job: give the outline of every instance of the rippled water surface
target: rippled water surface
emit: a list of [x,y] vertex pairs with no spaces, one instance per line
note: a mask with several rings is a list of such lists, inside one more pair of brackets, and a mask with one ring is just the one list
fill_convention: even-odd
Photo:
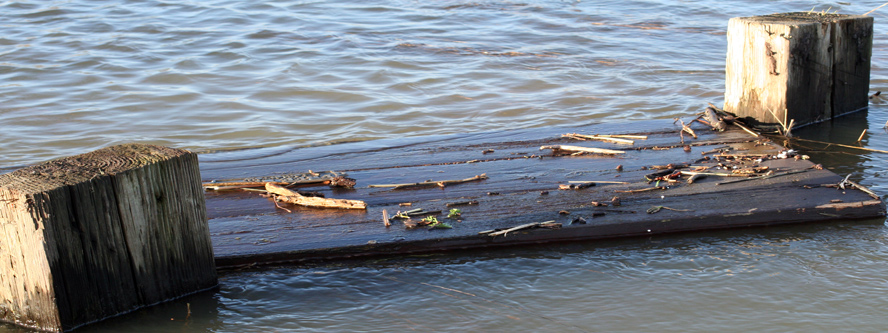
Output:
[[[723,97],[727,20],[732,17],[809,10],[861,14],[880,5],[881,1],[516,1],[113,1],[0,1],[0,171],[125,142],[156,143],[206,153],[264,147],[292,147],[361,140],[690,116],[710,102],[721,104]],[[842,221],[818,225],[711,232],[639,239],[479,252],[228,274],[219,289],[87,327],[85,331],[478,331],[883,331],[888,323],[882,309],[888,302],[888,232],[882,220]],[[868,112],[799,130],[797,136],[852,145],[867,127],[862,146],[888,151],[888,104],[874,104]],[[818,162],[887,196],[888,155],[850,150],[840,151],[813,144],[801,147]],[[888,7],[870,14],[876,18],[871,90],[888,90]],[[0,325],[0,332],[20,329]]]

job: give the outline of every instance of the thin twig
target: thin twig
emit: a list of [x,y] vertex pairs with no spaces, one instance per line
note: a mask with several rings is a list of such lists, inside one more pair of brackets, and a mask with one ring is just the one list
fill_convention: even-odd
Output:
[[886,3],[879,6],[863,14],[863,16],[866,16],[871,13],[887,5],[888,5],[888,2],[886,2]]
[[368,187],[372,188],[376,188],[391,187],[397,189],[412,187],[431,186],[435,186],[444,187],[448,185],[488,179],[488,177],[486,174],[482,174],[470,178],[458,180],[453,180],[431,181],[413,183],[391,184],[383,184],[369,185]]
[[616,143],[629,144],[634,144],[634,141],[632,140],[625,139],[608,136],[590,135],[586,135],[575,133],[562,134],[562,138],[563,137],[571,138],[581,140],[596,140],[612,142]]
[[605,184],[629,184],[629,182],[613,181],[569,181],[569,183],[582,184],[588,183]]
[[796,140],[810,142],[823,144],[828,145],[834,145],[847,148],[850,148],[862,150],[873,152],[886,153],[888,153],[888,151],[855,146],[839,144],[813,140],[797,138],[792,138],[792,140]]
[[277,200],[273,200],[274,203],[277,208],[287,211],[288,213],[292,213],[292,211],[279,205],[278,201]]
[[846,180],[846,182],[850,184],[859,190],[860,190],[866,193],[872,197],[872,198],[881,200],[881,196],[880,198],[876,193],[861,185],[855,182],[850,180]]
[[554,225],[556,221],[552,220],[553,221],[538,222],[530,223],[521,225],[511,228],[499,231],[485,232],[487,231],[478,232],[489,236],[493,237],[501,235],[506,236],[510,232],[525,229],[547,225]]
[[744,126],[739,124],[737,121],[734,121],[733,124],[734,125],[740,128],[755,137],[759,137],[759,134]]
[[777,173],[765,176],[748,177],[740,179],[716,183],[716,185],[720,185],[741,182],[751,180],[764,179],[768,179],[781,176],[796,174],[806,172],[811,169],[805,169],[803,170],[797,170],[780,173]]
[[694,176],[694,175],[711,176],[733,177],[748,177],[747,175],[728,173],[710,173],[704,172],[686,171],[682,171],[683,176],[684,174]]
[[658,186],[659,187],[646,188],[642,189],[630,190],[615,190],[615,192],[620,193],[638,193],[651,191],[660,190],[666,190],[666,187]]
[[857,141],[858,143],[861,142],[864,137],[865,133],[866,135],[867,129],[864,129],[859,137]]

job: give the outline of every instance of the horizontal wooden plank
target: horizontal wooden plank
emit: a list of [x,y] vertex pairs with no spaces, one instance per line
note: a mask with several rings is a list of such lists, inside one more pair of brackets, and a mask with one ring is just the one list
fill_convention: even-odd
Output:
[[[282,153],[244,152],[254,159],[209,156],[201,161],[205,180],[256,177],[320,170],[344,172],[358,181],[355,189],[313,188],[330,198],[366,201],[366,212],[286,206],[291,212],[275,208],[274,203],[254,192],[207,192],[207,200],[212,238],[218,266],[223,267],[398,253],[629,236],[719,228],[820,221],[841,218],[860,218],[884,215],[884,205],[861,190],[828,188],[822,184],[838,184],[843,178],[829,171],[816,169],[812,162],[796,158],[768,159],[779,154],[780,147],[732,127],[726,132],[716,132],[694,124],[699,139],[679,136],[680,126],[663,121],[495,132],[441,137],[354,143],[335,146],[296,149]],[[687,184],[687,175],[670,184],[665,180],[648,182],[651,173],[670,166],[710,167],[707,172],[731,173],[731,169],[757,167],[773,172],[771,177],[718,185],[728,178],[712,176]],[[453,229],[407,229],[397,218],[389,228],[384,225],[382,211],[393,213],[417,208],[443,212],[436,219],[452,224]],[[615,155],[555,156],[538,148],[545,145],[572,145],[620,150],[626,153]],[[632,145],[561,138],[563,133],[600,134],[642,134],[649,137]],[[368,187],[372,184],[412,183],[443,179],[464,179],[486,173],[487,179],[439,187],[422,187],[399,189]],[[507,233],[506,237],[488,237],[477,232],[551,220],[562,224],[562,229],[531,229]],[[458,206],[462,215],[457,219],[447,219],[448,203],[476,201],[475,205]],[[558,186],[573,182],[601,181],[593,186],[560,191]],[[666,190],[635,192],[658,185]],[[619,197],[620,206],[613,206],[613,197]],[[716,170],[720,162],[728,169]],[[847,205],[831,206],[839,200]]]

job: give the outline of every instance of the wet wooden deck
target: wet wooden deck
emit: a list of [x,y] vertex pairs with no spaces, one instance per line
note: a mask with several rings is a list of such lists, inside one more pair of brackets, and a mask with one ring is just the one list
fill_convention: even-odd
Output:
[[[364,200],[368,206],[367,211],[306,208],[287,205],[291,212],[276,208],[273,202],[255,192],[227,191],[206,193],[211,234],[218,268],[225,268],[378,255],[388,255],[558,241],[574,241],[703,230],[885,216],[885,205],[880,199],[851,186],[841,189],[822,185],[841,183],[844,177],[816,168],[810,160],[767,158],[758,163],[756,156],[777,155],[783,148],[731,126],[724,132],[714,132],[701,125],[693,126],[700,138],[685,137],[685,144],[680,143],[679,126],[667,119],[624,124],[602,124],[565,128],[534,129],[358,142],[296,149],[266,149],[201,155],[201,172],[205,182],[254,178],[285,178],[311,170],[344,172],[358,181],[353,191],[323,187],[303,189],[322,192],[329,198]],[[732,167],[767,166],[774,176],[724,184],[737,178],[710,176],[688,185],[686,174],[676,183],[658,183],[667,189],[636,193],[617,192],[654,187],[644,177],[654,172],[650,167],[670,164],[709,167],[706,172],[730,173],[717,167],[718,163]],[[437,220],[451,223],[453,229],[406,228],[400,220],[392,220],[392,227],[383,226],[382,209],[390,213],[418,208],[442,211]],[[570,145],[625,150],[621,155],[552,156],[552,150],[539,150],[544,145]],[[409,189],[372,188],[367,185],[463,179],[486,173],[489,179],[446,186]],[[649,136],[630,145],[562,138],[565,133],[596,134],[639,134]],[[527,229],[493,237],[478,232],[552,220],[563,225],[558,229]],[[559,186],[570,181],[621,181],[629,184],[604,184],[576,190],[559,190]],[[447,204],[475,200],[479,204],[454,207],[463,211],[459,221],[447,218]],[[707,154],[711,160],[701,161],[704,153],[723,148],[732,149],[724,154],[752,156],[739,160]],[[614,196],[620,197],[621,206],[610,204]],[[608,203],[608,206],[594,206],[593,201]],[[653,207],[671,207],[648,213]]]

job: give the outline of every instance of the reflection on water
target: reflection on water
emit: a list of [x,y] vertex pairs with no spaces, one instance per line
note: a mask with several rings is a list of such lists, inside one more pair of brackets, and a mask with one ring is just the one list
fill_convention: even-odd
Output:
[[[812,9],[862,14],[879,3],[788,1],[572,1],[389,1],[385,2],[280,0],[257,2],[168,2],[153,0],[121,2],[75,0],[63,2],[0,1],[0,171],[119,143],[137,141],[218,153],[201,157],[250,158],[257,152],[241,148],[268,147],[273,151],[287,151],[294,146],[387,138],[691,116],[710,102],[721,104],[724,86],[725,28],[730,17]],[[881,331],[887,323],[880,311],[888,284],[886,230],[883,219],[568,244],[237,273],[224,276],[219,290],[189,297],[87,327],[82,331],[407,331],[803,331]],[[795,141],[792,145],[839,174],[845,174],[885,196],[888,155]],[[863,128],[869,129],[859,145],[888,151],[888,104],[878,104],[867,112],[797,130],[796,136],[854,146]],[[876,11],[872,90],[888,91],[885,13]],[[0,325],[0,333],[21,330]]]
[[[541,246],[519,249],[474,251],[447,255],[430,255],[340,264],[310,268],[282,268],[264,271],[235,273],[223,277],[220,291],[203,294],[88,327],[85,331],[110,332],[137,326],[146,330],[277,331],[539,331],[719,331],[731,326],[731,331],[844,330],[874,331],[886,323],[879,306],[888,285],[882,275],[888,255],[885,228],[882,220],[694,233],[686,235]],[[191,318],[185,319],[189,302],[192,310]]]

